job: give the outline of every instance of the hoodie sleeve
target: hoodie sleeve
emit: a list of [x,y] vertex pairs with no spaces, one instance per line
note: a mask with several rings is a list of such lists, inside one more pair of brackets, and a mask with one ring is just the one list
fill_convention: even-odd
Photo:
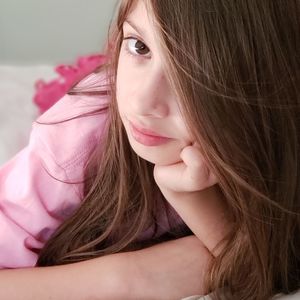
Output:
[[[93,110],[106,103],[107,99],[96,96],[74,96],[66,95],[38,119],[33,125],[28,145],[9,161],[0,168],[0,268],[17,268],[34,266],[37,260],[38,252],[60,224],[77,209],[82,199],[83,184],[78,182],[83,181],[83,169],[90,152],[101,139],[106,119],[106,114],[102,113],[74,119],[61,123],[44,125],[39,123],[58,122],[63,119],[68,119]],[[76,184],[66,183],[69,181],[78,183]]]

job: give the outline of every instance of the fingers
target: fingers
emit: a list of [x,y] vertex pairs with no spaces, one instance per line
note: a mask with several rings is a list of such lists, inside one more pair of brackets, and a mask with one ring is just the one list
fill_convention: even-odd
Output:
[[189,175],[193,180],[193,178],[196,180],[200,177],[204,179],[208,177],[209,175],[209,171],[204,162],[203,156],[202,155],[198,149],[194,146],[186,146],[182,151],[180,155],[181,158],[185,165],[188,167]]
[[197,145],[193,144],[194,145],[187,146],[183,149],[180,155],[182,161],[172,165],[166,166],[155,166],[154,171],[154,177],[158,185],[172,190],[178,192],[187,192],[198,191],[209,187],[217,183],[217,179],[215,175],[210,171]]
[[157,184],[160,188],[166,188],[176,192],[180,192],[182,189],[182,183],[183,177],[186,167],[183,162],[180,162],[175,164],[166,166],[161,166],[155,165],[154,168],[154,178]]

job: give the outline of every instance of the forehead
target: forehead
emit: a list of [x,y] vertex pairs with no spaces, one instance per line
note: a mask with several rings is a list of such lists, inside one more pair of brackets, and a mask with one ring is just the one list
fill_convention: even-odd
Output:
[[146,4],[144,0],[138,0],[136,1],[132,1],[132,3],[128,12],[127,18],[128,17],[130,16],[135,17],[142,17],[140,16],[146,17],[147,15],[147,11]]
[[149,10],[148,7],[143,0],[140,0],[135,3],[126,17],[123,24],[127,24],[134,25],[133,28],[138,29],[139,33],[143,34],[144,38],[153,36],[156,34],[154,33],[155,29],[153,19]]

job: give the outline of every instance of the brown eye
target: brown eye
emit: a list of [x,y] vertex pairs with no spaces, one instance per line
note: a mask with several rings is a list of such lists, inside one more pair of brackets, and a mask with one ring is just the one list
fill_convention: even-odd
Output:
[[137,41],[134,45],[134,46],[137,50],[139,54],[144,55],[148,52],[148,49],[145,44],[138,40]]
[[127,40],[126,46],[126,50],[132,55],[141,56],[145,56],[148,54],[149,50],[149,48],[141,41],[135,38],[131,37],[126,37],[128,38],[124,38],[124,40]]

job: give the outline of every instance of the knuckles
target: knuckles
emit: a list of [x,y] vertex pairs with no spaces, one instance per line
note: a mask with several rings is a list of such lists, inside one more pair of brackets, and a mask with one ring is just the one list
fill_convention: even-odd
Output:
[[202,190],[207,188],[217,183],[216,175],[212,174],[204,160],[202,155],[199,150],[194,146],[187,146],[181,151],[180,156],[183,162],[175,168],[172,166],[164,166],[162,167],[155,164],[153,172],[154,179],[156,183],[160,189],[168,189],[174,192],[193,192]]

